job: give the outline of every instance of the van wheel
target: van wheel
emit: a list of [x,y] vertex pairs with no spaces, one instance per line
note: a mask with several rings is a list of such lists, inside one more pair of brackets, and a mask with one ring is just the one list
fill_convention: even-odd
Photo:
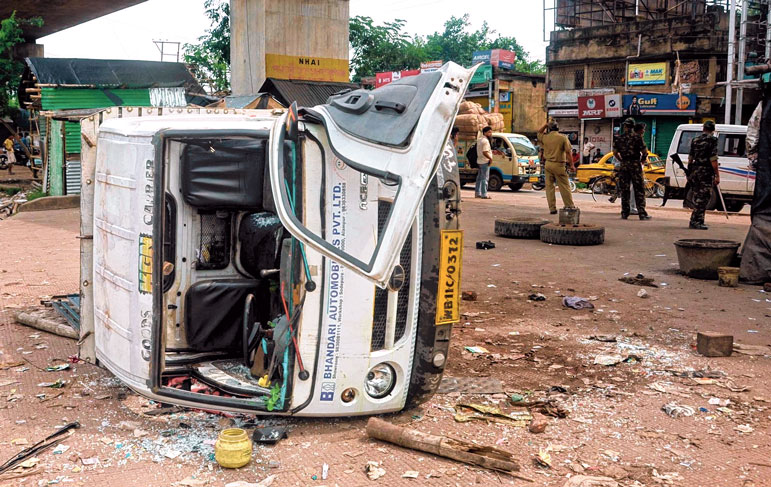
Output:
[[488,189],[491,191],[500,191],[503,186],[503,181],[501,177],[497,174],[490,174],[488,182]]
[[745,205],[745,201],[735,200],[728,200],[726,201],[727,211],[730,212],[735,212],[737,213],[741,211]]
[[589,224],[571,225],[562,225],[551,223],[542,226],[540,230],[540,238],[542,242],[547,243],[561,245],[584,246],[604,244],[604,238],[605,232],[604,227]]
[[521,190],[524,184],[524,183],[519,182],[521,183],[511,183],[508,185],[511,190],[515,192]]
[[495,220],[494,230],[496,235],[509,238],[538,239],[540,235],[540,231],[542,226],[549,223],[549,220],[537,218],[501,218]]

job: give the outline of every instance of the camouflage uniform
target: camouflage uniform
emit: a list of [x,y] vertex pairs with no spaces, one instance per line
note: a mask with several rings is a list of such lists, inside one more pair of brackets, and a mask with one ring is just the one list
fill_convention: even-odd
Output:
[[694,207],[690,220],[691,225],[703,225],[705,211],[711,196],[714,183],[715,172],[712,166],[712,161],[717,160],[718,139],[710,134],[704,133],[692,140],[689,156],[691,161],[689,165],[690,173],[688,179],[692,192],[692,202]]
[[746,138],[747,155],[750,166],[750,170],[757,171],[758,143],[759,139],[760,123],[762,115],[762,101],[756,107],[748,123]]
[[646,209],[645,192],[641,162],[642,154],[648,152],[641,137],[630,130],[615,137],[614,142],[614,149],[621,157],[618,173],[618,188],[622,201],[622,216],[628,216],[630,212],[630,195],[629,190],[630,182],[634,190],[634,195],[638,213],[641,218],[647,216]]

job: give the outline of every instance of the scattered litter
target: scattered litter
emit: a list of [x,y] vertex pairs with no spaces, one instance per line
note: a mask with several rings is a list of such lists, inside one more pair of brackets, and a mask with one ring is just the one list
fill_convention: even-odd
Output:
[[324,463],[322,467],[322,480],[326,480],[328,477],[329,465],[326,463]]
[[386,474],[385,469],[381,467],[379,462],[372,461],[368,461],[365,467],[365,471],[369,479],[374,481],[380,478]]
[[670,416],[674,418],[683,417],[689,417],[694,415],[696,411],[692,407],[685,405],[679,405],[673,402],[662,406],[662,410]]
[[29,444],[28,443],[28,440],[25,438],[19,438],[11,440],[11,444],[20,446]]
[[629,284],[656,288],[659,286],[654,283],[654,279],[650,278],[646,278],[643,274],[638,274],[634,277],[624,277],[617,279],[620,281]]
[[54,382],[44,382],[38,383],[39,388],[40,387],[57,388],[61,388],[65,387],[67,382],[62,379],[58,379]]
[[478,297],[477,293],[474,291],[463,291],[462,294],[462,300],[467,301],[477,301]]
[[197,479],[192,476],[189,476],[184,479],[175,483],[174,485],[185,487],[203,487],[208,485],[208,481]]
[[17,384],[20,382],[17,380],[3,380],[5,381],[0,381],[0,387],[8,386],[9,385]]
[[66,370],[70,368],[70,364],[61,364],[53,366],[46,367],[44,371],[50,372],[61,371]]
[[525,427],[534,417],[527,411],[517,411],[510,413],[505,413],[497,407],[478,404],[456,404],[456,411],[461,411],[464,409],[469,409],[474,412],[467,414],[459,412],[454,415],[455,422],[467,422],[477,420],[487,421],[489,422],[505,424],[516,427]]
[[567,296],[563,298],[563,306],[575,309],[594,309],[594,305],[586,298],[575,296]]
[[649,293],[644,289],[642,288],[637,292],[637,296],[644,299],[648,297],[649,297]]
[[62,454],[69,450],[71,446],[60,444],[54,449],[52,453],[55,454]]
[[25,468],[32,468],[36,466],[39,462],[39,459],[36,457],[32,457],[18,464],[20,467]]
[[479,249],[483,250],[494,249],[495,247],[495,243],[491,241],[487,240],[489,241],[480,241],[476,242],[476,248]]
[[173,459],[174,459],[181,455],[182,451],[171,449],[167,449],[163,454],[166,458]]
[[737,343],[733,343],[733,352],[746,355],[761,356],[771,356],[771,347],[767,346],[757,345],[752,345]]
[[225,487],[268,487],[272,485],[277,477],[278,475],[274,474],[267,477],[261,481],[255,483],[243,481],[244,480],[232,482],[225,484]]
[[607,477],[588,476],[580,475],[574,475],[567,480],[563,487],[617,487],[620,485],[614,479]]
[[535,301],[544,301],[546,300],[546,296],[544,294],[540,293],[533,293],[528,296],[528,300]]
[[542,467],[547,468],[552,468],[552,461],[551,456],[549,452],[551,451],[551,447],[547,445],[547,448],[539,448],[539,452],[535,459],[535,464]]
[[498,287],[494,284],[489,284],[488,283],[487,288],[496,288]]
[[405,471],[403,475],[402,474],[402,478],[406,478],[417,479],[419,476],[419,472],[410,470],[411,471]]
[[111,445],[113,442],[113,440],[107,437],[101,437],[99,441],[107,445]]
[[755,430],[748,424],[743,424],[735,427],[734,430],[738,431],[739,432],[749,434],[747,433],[751,433]]
[[93,465],[95,465],[99,463],[99,458],[97,457],[92,457],[88,458],[85,458],[81,459],[81,463],[86,466]]
[[619,354],[602,354],[596,356],[594,360],[594,365],[599,365],[610,366],[615,365],[624,361],[624,357]]
[[281,440],[288,437],[286,426],[277,426],[275,427],[256,428],[252,436],[254,443],[274,444]]
[[617,342],[617,337],[613,335],[592,335],[587,339],[602,342],[612,343]]
[[487,349],[481,346],[467,346],[466,345],[465,350],[473,354],[486,354],[490,353]]
[[732,402],[728,399],[722,399],[715,397],[713,397],[708,400],[709,405],[715,405],[724,407],[729,405]]

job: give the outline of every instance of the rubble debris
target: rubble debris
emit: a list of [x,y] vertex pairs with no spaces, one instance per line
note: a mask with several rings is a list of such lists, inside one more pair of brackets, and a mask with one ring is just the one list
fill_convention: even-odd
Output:
[[447,394],[455,392],[473,394],[496,394],[505,392],[501,381],[493,378],[479,377],[452,377],[444,375],[436,393],[439,394]]
[[368,461],[365,467],[365,471],[369,479],[374,481],[380,478],[386,474],[385,468],[380,467],[380,463],[375,461]]
[[612,366],[624,361],[624,357],[619,354],[602,354],[595,356],[594,363],[596,365]]
[[490,353],[487,349],[481,346],[467,346],[463,348],[469,352],[473,354],[486,354]]
[[204,487],[208,485],[208,481],[197,479],[192,476],[189,476],[184,479],[173,484],[182,487]]
[[731,356],[733,349],[733,336],[724,334],[717,332],[706,331],[697,333],[697,350],[699,354],[708,357],[726,357]]
[[695,412],[694,408],[686,405],[679,405],[673,402],[662,406],[662,410],[671,417],[675,418],[682,417],[688,417],[693,416]]
[[476,242],[476,247],[477,249],[486,250],[493,249],[495,248],[495,244],[494,242],[487,240],[489,241],[480,241]]
[[72,422],[62,427],[58,430],[35,444],[23,450],[0,466],[0,474],[29,459],[35,455],[59,444],[64,439],[63,436],[66,433],[71,434],[71,430],[79,428],[80,424],[77,422]]
[[546,429],[548,425],[548,420],[544,416],[538,415],[533,415],[533,419],[530,424],[528,428],[529,432],[534,434],[538,434],[543,433]]
[[57,388],[61,388],[65,387],[67,383],[65,380],[61,379],[57,379],[56,381],[52,382],[45,382],[37,383],[38,387]]
[[743,424],[735,427],[734,430],[746,434],[751,433],[755,430],[748,424]]
[[654,278],[647,278],[642,274],[638,274],[633,277],[627,276],[617,279],[621,282],[633,285],[644,286],[658,288],[659,286],[654,283]]
[[592,335],[587,339],[602,342],[610,343],[614,343],[618,341],[617,337],[614,335]]
[[546,300],[546,296],[544,294],[540,293],[532,293],[528,296],[528,300],[535,301],[544,301]]
[[[429,434],[393,425],[379,418],[370,418],[367,423],[366,431],[369,437],[395,444],[403,447],[425,452],[469,464],[509,473],[519,471],[520,467],[515,461],[514,454],[491,446],[475,444],[467,441]],[[374,468],[380,468],[376,462],[368,462],[368,467],[371,463],[375,463]]]
[[534,459],[534,463],[538,466],[545,468],[552,468],[552,461],[551,456],[549,452],[551,451],[551,446],[547,446],[547,448],[539,448],[539,451],[537,455]]
[[65,322],[60,322],[47,318],[45,312],[37,312],[31,313],[25,312],[21,312],[16,315],[15,319],[18,323],[43,331],[67,338],[78,340],[79,338],[78,332]]
[[649,296],[649,294],[645,289],[641,288],[637,293],[637,297],[644,299],[648,298]]
[[255,428],[252,438],[255,443],[271,444],[275,444],[282,439],[288,438],[287,428],[284,426],[276,426],[272,427]]
[[767,346],[757,345],[752,345],[737,343],[733,343],[733,352],[740,354],[754,356],[771,356],[771,347]]
[[607,477],[588,476],[580,475],[574,475],[565,482],[562,487],[619,487],[619,484],[614,479]]
[[225,487],[268,487],[272,485],[276,479],[278,475],[273,474],[258,482],[248,482],[243,480],[232,482],[225,484]]
[[575,296],[567,296],[563,298],[563,306],[578,310],[583,309],[594,309],[594,305],[586,298]]
[[478,297],[477,293],[474,291],[463,291],[462,294],[462,300],[467,301],[477,301]]
[[[479,420],[510,425],[516,427],[525,427],[533,418],[531,414],[527,411],[517,411],[510,413],[505,413],[497,407],[478,404],[457,404],[455,410],[460,411],[453,416],[456,422],[467,422],[475,420]],[[465,409],[469,409],[474,412],[470,414],[459,412]]]
[[403,473],[402,478],[406,478],[417,479],[419,476],[419,472],[417,471],[408,470]]

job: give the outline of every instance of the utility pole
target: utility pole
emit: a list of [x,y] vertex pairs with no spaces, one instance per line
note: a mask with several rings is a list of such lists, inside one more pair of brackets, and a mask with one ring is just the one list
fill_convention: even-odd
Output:
[[733,74],[735,67],[735,38],[736,34],[735,30],[736,8],[736,0],[730,0],[729,31],[728,53],[727,66],[726,95],[725,93],[725,108],[724,123],[729,124],[731,123],[731,112],[733,89]]
[[739,40],[739,48],[737,64],[737,78],[738,84],[736,100],[735,120],[735,124],[740,125],[742,121],[743,98],[744,92],[743,84],[741,82],[744,78],[744,68],[746,61],[746,46],[749,0],[742,0],[742,7]]

